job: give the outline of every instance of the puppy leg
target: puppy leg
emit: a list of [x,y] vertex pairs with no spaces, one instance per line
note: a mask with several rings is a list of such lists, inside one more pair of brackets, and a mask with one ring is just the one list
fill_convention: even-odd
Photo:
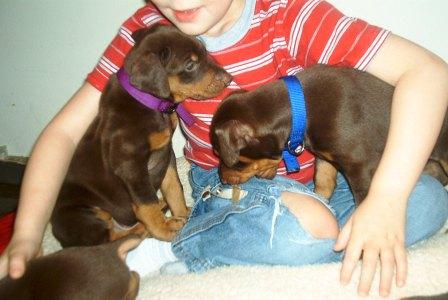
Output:
[[314,177],[315,191],[318,194],[326,198],[326,199],[330,199],[332,195],[336,185],[336,180],[337,170],[328,162],[322,159],[316,158],[316,165]]
[[173,216],[178,217],[187,217],[189,213],[184,196],[183,189],[178,174],[175,163],[174,153],[172,153],[170,164],[167,170],[164,178],[161,185],[161,191],[163,195],[169,206]]
[[89,207],[82,205],[69,205],[65,206],[56,206],[51,219],[52,229],[53,234],[63,247],[82,246],[91,246],[106,243],[109,241],[109,224],[102,219],[97,217],[96,213]]
[[133,159],[122,160],[116,169],[115,174],[120,177],[125,184],[131,196],[133,203],[133,210],[138,220],[143,223],[150,235],[160,240],[171,241],[175,236],[178,230],[182,228],[185,223],[185,219],[166,218],[162,211],[164,204],[159,201],[156,190],[151,183],[148,172],[146,168],[147,162],[143,160]]
[[118,224],[108,212],[101,209],[102,208],[95,207],[92,209],[98,219],[103,220],[107,226],[109,233],[109,241],[114,241],[122,238],[129,235],[136,235],[142,238],[148,237],[149,234],[146,229],[144,225],[140,222],[139,222],[133,226],[128,228],[124,228]]
[[141,204],[139,205],[133,204],[133,208],[136,215],[137,219],[141,220],[144,224],[146,228],[152,236],[158,239],[167,241],[171,241],[176,235],[178,231],[182,228],[186,221],[185,218],[166,218],[162,211],[164,204],[159,202],[152,202],[147,204]]

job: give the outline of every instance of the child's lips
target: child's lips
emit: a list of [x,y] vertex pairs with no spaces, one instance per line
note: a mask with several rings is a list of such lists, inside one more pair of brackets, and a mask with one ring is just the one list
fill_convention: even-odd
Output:
[[190,22],[194,20],[197,15],[199,11],[199,8],[194,8],[192,9],[184,10],[180,11],[176,10],[173,10],[173,13],[176,18],[179,22]]

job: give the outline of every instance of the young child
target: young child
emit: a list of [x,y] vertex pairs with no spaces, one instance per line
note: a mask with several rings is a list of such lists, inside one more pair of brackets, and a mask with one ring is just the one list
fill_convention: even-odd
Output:
[[[340,277],[343,284],[349,283],[356,264],[362,254],[362,270],[358,290],[360,295],[368,294],[378,261],[381,265],[380,295],[389,295],[394,275],[398,286],[404,286],[407,270],[405,247],[434,234],[446,221],[448,213],[448,194],[434,178],[420,175],[438,135],[448,102],[448,67],[441,59],[423,48],[395,35],[357,19],[346,17],[324,0],[283,0],[275,1],[253,0],[154,0],[126,21],[87,80],[41,134],[32,152],[24,179],[14,235],[0,262],[0,277],[8,273],[15,278],[24,273],[25,262],[39,253],[42,237],[70,159],[78,142],[97,113],[99,98],[109,76],[120,68],[125,55],[133,45],[131,33],[140,28],[170,22],[187,34],[194,35],[204,42],[209,52],[233,77],[233,81],[221,98],[204,101],[186,101],[184,106],[200,120],[190,128],[180,122],[187,139],[185,155],[192,164],[190,177],[195,203],[190,219],[172,244],[148,239],[129,257],[130,266],[147,258],[161,261],[159,265],[149,261],[142,272],[148,272],[159,268],[163,262],[180,261],[178,265],[189,271],[202,271],[217,266],[233,264],[277,264],[298,265],[343,260]],[[347,65],[364,70],[395,86],[390,134],[382,159],[373,179],[368,196],[355,211],[353,197],[344,178],[339,174],[337,188],[328,206],[312,192],[313,156],[306,152],[300,156],[302,171],[289,177],[277,176],[273,181],[253,179],[242,186],[244,196],[236,207],[228,199],[228,187],[220,183],[216,168],[218,161],[211,150],[208,128],[214,111],[222,98],[229,92],[243,88],[250,90],[285,75],[293,74],[316,63]],[[279,166],[279,174],[285,175],[285,167]]]

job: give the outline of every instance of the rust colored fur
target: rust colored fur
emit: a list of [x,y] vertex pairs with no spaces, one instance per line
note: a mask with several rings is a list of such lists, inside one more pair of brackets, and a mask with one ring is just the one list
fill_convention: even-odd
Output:
[[[394,87],[365,72],[349,68],[318,65],[300,72],[296,75],[301,82],[304,90],[307,110],[307,126],[304,145],[320,159],[328,163],[318,161],[315,178],[317,192],[329,198],[334,190],[336,169],[345,175],[354,194],[357,205],[365,198],[372,178],[384,149],[389,127],[391,106]],[[220,159],[220,174],[223,181],[232,184],[239,184],[254,176],[269,178],[274,176],[291,127],[291,117],[289,97],[284,82],[279,80],[252,91],[232,94],[223,101],[214,116],[211,129],[212,144]],[[448,121],[446,116],[442,130],[429,161],[426,171],[435,177],[445,185],[448,183]]]
[[124,257],[129,250],[137,246],[140,240],[133,237],[128,237],[114,242],[90,247],[74,247],[65,249],[49,255],[34,259],[29,262],[25,273],[21,278],[14,280],[9,277],[0,280],[0,299],[8,299],[25,300],[29,299],[42,300],[54,300],[65,299],[69,300],[94,299],[129,300],[136,298],[139,286],[139,277],[137,273],[131,272],[124,262]]
[[[135,100],[122,88],[114,74],[106,86],[100,101],[99,113],[80,142],[71,163],[51,220],[54,235],[61,243],[63,247],[101,244],[130,234],[149,235],[162,240],[171,240],[184,224],[188,213],[181,184],[177,173],[174,154],[171,140],[176,121],[172,114],[163,113],[147,108]],[[131,84],[141,90],[171,101],[180,102],[187,98],[204,99],[215,96],[221,92],[230,81],[230,76],[207,56],[205,48],[197,39],[187,36],[171,26],[158,26],[140,30],[133,34],[136,44],[125,59],[124,66],[130,77]],[[160,203],[156,193],[160,189],[174,217],[166,218],[162,211],[165,204]]]

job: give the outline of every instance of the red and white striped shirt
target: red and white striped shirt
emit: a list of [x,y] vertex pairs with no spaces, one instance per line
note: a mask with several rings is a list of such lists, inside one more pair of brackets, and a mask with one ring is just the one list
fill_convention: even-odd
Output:
[[[180,122],[186,137],[185,155],[188,160],[204,168],[209,169],[218,165],[218,159],[212,152],[209,136],[209,127],[213,114],[220,102],[229,92],[239,89],[251,90],[285,75],[290,75],[317,63],[352,66],[361,70],[365,69],[386,38],[389,32],[358,19],[345,16],[326,1],[318,0],[279,0],[275,1],[257,0],[246,32],[239,41],[228,47],[210,53],[211,56],[233,76],[233,81],[219,97],[203,101],[185,100],[185,108],[200,120],[190,127]],[[101,91],[107,83],[109,76],[117,71],[122,66],[125,55],[134,45],[130,34],[138,29],[151,26],[156,23],[168,23],[153,5],[146,5],[124,22],[117,35],[108,47],[95,68],[87,77],[87,81]],[[305,150],[299,157],[301,171],[287,176],[302,182],[311,182],[314,171],[314,156]],[[278,174],[286,174],[285,166],[280,164]]]

